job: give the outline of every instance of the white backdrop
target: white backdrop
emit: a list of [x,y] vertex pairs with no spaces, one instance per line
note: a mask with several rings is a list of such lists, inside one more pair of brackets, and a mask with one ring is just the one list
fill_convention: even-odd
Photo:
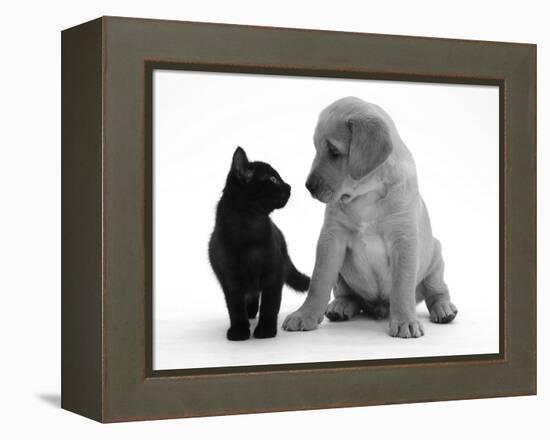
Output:
[[[498,87],[253,75],[158,70],[154,74],[154,261],[154,360],[155,369],[385,358],[498,352],[499,245],[498,240],[498,146],[499,103]],[[446,264],[446,278],[459,313],[456,321],[448,325],[430,325],[424,304],[417,307],[426,327],[426,336],[417,340],[402,341],[387,336],[388,321],[376,322],[360,319],[344,323],[323,323],[320,330],[301,334],[280,331],[277,339],[231,343],[225,339],[228,317],[222,292],[208,262],[207,243],[214,224],[215,206],[220,196],[235,147],[240,144],[252,159],[269,162],[293,188],[291,199],[285,208],[274,213],[272,217],[285,234],[291,257],[299,269],[310,274],[313,267],[316,243],[322,222],[324,206],[311,198],[304,185],[314,153],[312,138],[319,111],[335,100],[350,94],[380,105],[392,116],[403,139],[415,157],[421,190],[430,212],[435,236],[441,240]],[[280,320],[300,305],[304,298],[285,288]]]
[[[472,436],[505,439],[539,438],[548,432],[547,419],[550,391],[548,356],[549,313],[546,292],[550,287],[548,267],[549,235],[544,226],[550,222],[548,192],[550,157],[547,151],[550,92],[548,85],[550,50],[550,31],[544,2],[525,0],[521,2],[464,0],[459,3],[445,3],[435,0],[368,2],[353,0],[308,3],[285,0],[262,2],[211,0],[176,2],[169,0],[97,0],[93,2],[32,1],[3,3],[5,19],[0,31],[5,68],[0,69],[0,82],[5,85],[2,94],[2,129],[0,187],[3,209],[0,221],[3,314],[0,320],[3,354],[0,371],[2,421],[0,432],[6,438],[39,438],[52,432],[59,439],[181,438],[227,438],[259,435],[266,440],[296,436],[306,439],[337,439],[348,437],[424,439],[443,433],[447,440],[463,440]],[[60,409],[60,36],[59,31],[104,14],[338,30],[473,39],[529,42],[538,44],[538,159],[539,163],[538,274],[538,396],[308,411],[101,425]],[[425,177],[421,176],[424,196],[428,198]],[[435,218],[434,203],[430,202],[430,214]]]

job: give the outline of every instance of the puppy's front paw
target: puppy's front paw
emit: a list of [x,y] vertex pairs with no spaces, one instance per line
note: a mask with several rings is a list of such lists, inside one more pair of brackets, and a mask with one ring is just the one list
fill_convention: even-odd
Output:
[[305,331],[314,330],[322,322],[323,318],[323,313],[311,312],[298,310],[287,316],[282,326],[284,330],[289,331]]
[[414,319],[406,319],[402,320],[390,318],[390,336],[394,337],[407,338],[416,338],[420,337],[424,335],[424,330],[422,324],[418,320]]
[[228,329],[227,334],[227,339],[233,341],[240,341],[249,339],[250,335],[250,331],[249,327],[243,326],[233,326]]

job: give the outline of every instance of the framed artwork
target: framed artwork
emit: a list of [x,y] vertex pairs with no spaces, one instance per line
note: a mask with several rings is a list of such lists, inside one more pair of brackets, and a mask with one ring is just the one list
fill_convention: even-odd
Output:
[[105,422],[536,394],[536,45],[107,17],[62,32],[62,408]]

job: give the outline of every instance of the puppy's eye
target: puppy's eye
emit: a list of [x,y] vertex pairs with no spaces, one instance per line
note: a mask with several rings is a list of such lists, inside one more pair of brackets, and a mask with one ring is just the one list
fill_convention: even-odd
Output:
[[268,180],[273,183],[278,184],[279,182],[277,178],[273,176],[270,176]]
[[330,143],[327,144],[328,152],[329,156],[334,159],[339,157],[340,156],[340,152],[335,146]]

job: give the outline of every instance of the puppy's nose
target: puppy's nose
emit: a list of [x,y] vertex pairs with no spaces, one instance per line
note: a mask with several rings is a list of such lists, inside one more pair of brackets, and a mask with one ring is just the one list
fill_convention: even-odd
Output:
[[312,178],[308,178],[305,185],[309,192],[312,194],[316,191],[317,187],[318,186],[316,180],[315,182]]

